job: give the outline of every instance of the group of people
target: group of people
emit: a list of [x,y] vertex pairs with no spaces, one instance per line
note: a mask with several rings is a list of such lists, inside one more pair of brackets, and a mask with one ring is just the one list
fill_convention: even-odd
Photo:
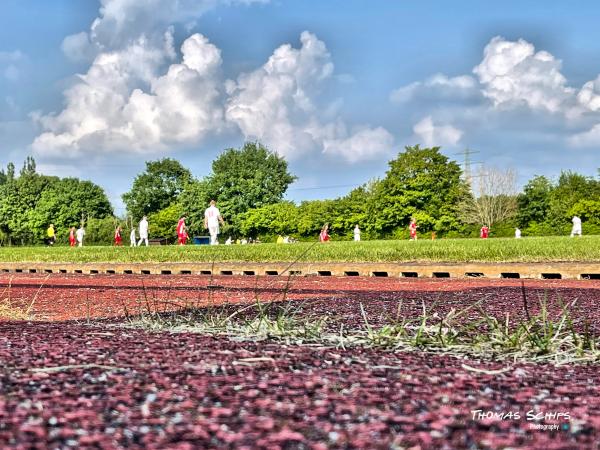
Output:
[[[211,245],[217,245],[220,226],[225,224],[220,212],[216,205],[215,200],[211,200],[209,205],[204,214],[204,228],[209,231]],[[136,236],[136,229],[132,227],[130,235],[130,246],[134,247],[143,245],[149,246],[148,231],[149,227],[147,216],[143,216],[138,226],[139,234],[139,241]],[[83,246],[85,230],[82,224],[78,229],[71,227],[69,231],[69,243],[70,247]],[[178,245],[185,245],[189,237],[186,222],[186,216],[182,215],[179,219],[176,228]],[[570,237],[582,236],[582,230],[581,219],[575,215],[572,219],[573,226]],[[46,244],[51,247],[56,241],[56,235],[54,225],[50,224],[47,230]],[[325,223],[319,234],[319,242],[326,243],[330,241],[329,224]],[[418,226],[415,218],[410,218],[409,231],[410,240],[417,240],[417,230]],[[114,246],[122,246],[122,229],[120,225],[115,228],[114,241]],[[480,238],[485,239],[489,237],[490,229],[488,225],[483,225],[480,230]],[[354,241],[361,241],[361,231],[357,223],[353,231]],[[280,236],[276,239],[278,244],[292,242],[291,238]],[[520,228],[515,228],[515,238],[521,238],[521,232]],[[225,244],[232,244],[231,236]],[[432,239],[435,239],[435,233],[432,233]]]

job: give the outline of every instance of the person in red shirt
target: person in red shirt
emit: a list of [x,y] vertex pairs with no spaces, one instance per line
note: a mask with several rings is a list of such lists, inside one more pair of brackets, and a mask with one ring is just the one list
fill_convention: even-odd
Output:
[[324,242],[323,243],[330,241],[330,237],[328,233],[329,226],[327,222],[323,227],[320,233],[319,238],[320,242]]
[[75,227],[71,227],[69,233],[69,243],[71,247],[74,247],[76,243],[75,230],[76,232]]
[[181,245],[185,245],[188,237],[187,230],[185,222],[186,217],[185,216],[181,216],[178,222],[177,227],[178,244]]
[[413,240],[417,240],[417,229],[418,227],[414,218],[411,218],[411,221],[409,225],[410,239]]
[[114,237],[114,245],[117,246],[121,246],[122,244],[121,226],[117,226]]
[[487,239],[489,235],[489,227],[485,225],[481,227],[480,233],[480,237],[483,239]]

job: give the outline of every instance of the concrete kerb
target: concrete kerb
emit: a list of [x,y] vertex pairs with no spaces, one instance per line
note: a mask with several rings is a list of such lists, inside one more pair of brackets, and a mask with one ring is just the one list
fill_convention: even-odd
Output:
[[266,263],[244,262],[160,263],[20,263],[0,263],[0,272],[11,273],[55,273],[78,274],[129,274],[178,275],[182,274],[209,275],[285,276],[289,275],[308,276],[351,276],[441,278],[512,278],[535,279],[600,279],[600,263],[559,262],[537,263],[374,263],[339,262],[301,262],[293,264],[286,262],[272,262]]

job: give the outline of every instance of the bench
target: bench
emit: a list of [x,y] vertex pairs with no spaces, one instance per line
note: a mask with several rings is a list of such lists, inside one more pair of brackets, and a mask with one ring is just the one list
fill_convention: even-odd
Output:
[[168,245],[168,239],[166,238],[152,238],[154,239],[149,239],[149,245]]

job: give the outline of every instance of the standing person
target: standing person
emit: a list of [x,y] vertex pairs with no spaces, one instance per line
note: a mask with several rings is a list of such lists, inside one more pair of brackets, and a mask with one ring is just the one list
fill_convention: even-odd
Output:
[[327,222],[323,227],[320,233],[319,238],[320,242],[325,243],[330,241],[330,237],[328,232],[329,228],[329,224]]
[[183,214],[179,219],[177,226],[177,230],[178,242],[179,245],[185,245],[188,237],[186,224],[185,223],[186,218]]
[[520,239],[521,237],[521,231],[518,227],[516,228],[515,229],[515,237],[516,239]]
[[122,244],[121,226],[120,225],[116,227],[114,238],[114,245],[117,246],[121,246]]
[[489,236],[489,228],[487,225],[483,225],[480,231],[480,237],[483,239],[487,239]]
[[577,234],[580,238],[582,235],[582,228],[581,219],[577,216],[573,216],[572,221],[573,225],[571,233],[571,235],[569,236],[573,237]]
[[140,238],[138,242],[138,246],[141,246],[142,242],[146,241],[145,242],[145,245],[148,246],[148,225],[147,216],[144,215],[142,219],[139,223],[139,234]]
[[82,224],[78,230],[77,228],[76,234],[76,238],[78,243],[78,247],[82,247],[83,245],[83,240],[86,233],[85,232],[83,225]]
[[54,225],[52,224],[50,224],[47,230],[47,244],[48,246],[52,246],[55,242],[56,241]]
[[354,241],[358,242],[360,239],[361,231],[358,224],[356,224],[353,234],[354,234]]
[[210,206],[205,210],[204,227],[205,229],[208,228],[211,239],[211,245],[218,245],[219,223],[223,225],[224,221],[221,216],[220,212],[216,206],[215,200],[210,200]]
[[132,223],[132,227],[130,235],[130,247],[136,247],[136,243],[137,239],[136,237],[135,226],[134,228]]
[[412,217],[409,226],[410,240],[417,240],[417,230],[418,226],[416,223],[416,219]]
[[76,231],[75,227],[71,227],[69,231],[69,244],[72,248],[73,247],[76,245]]

